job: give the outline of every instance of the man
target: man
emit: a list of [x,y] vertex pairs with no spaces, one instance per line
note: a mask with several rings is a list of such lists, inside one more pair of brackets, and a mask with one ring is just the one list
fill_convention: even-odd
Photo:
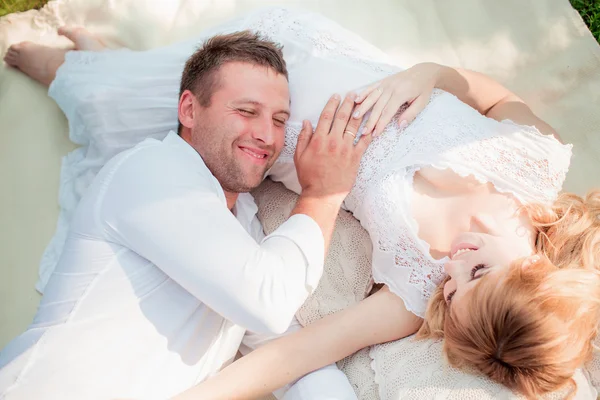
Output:
[[[234,357],[247,330],[267,336],[250,335],[246,344],[251,347],[287,330],[298,308],[317,285],[339,208],[354,182],[361,157],[370,142],[368,136],[353,144],[361,120],[350,118],[354,102],[350,96],[342,102],[337,94],[329,100],[314,133],[310,124],[305,121],[294,158],[302,193],[289,219],[266,238],[256,217],[256,206],[247,192],[258,186],[284,146],[284,125],[290,113],[286,69],[280,47],[246,31],[213,37],[187,61],[182,77],[178,109],[179,133],[170,132],[164,140],[149,139],[112,159],[100,172],[80,202],[59,262],[50,280],[33,323],[26,332],[11,342],[0,354],[0,393],[7,399],[56,398],[60,399],[168,398],[211,376]],[[52,83],[67,51],[29,44],[13,46],[4,60],[45,85]],[[332,367],[305,377],[309,389],[290,389],[285,395],[287,399],[351,398],[355,395],[341,372]],[[100,50],[103,44],[83,30],[61,30],[80,49]],[[318,388],[324,382],[335,387],[336,398]]]

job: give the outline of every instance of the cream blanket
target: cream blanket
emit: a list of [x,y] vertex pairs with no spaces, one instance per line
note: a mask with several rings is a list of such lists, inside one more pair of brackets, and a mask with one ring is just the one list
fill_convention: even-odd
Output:
[[[41,10],[12,15],[0,19],[0,54],[11,44],[24,39],[64,47],[69,43],[55,34],[56,27],[63,24],[82,24],[103,37],[110,45],[144,49],[166,44],[195,34],[226,19],[264,5],[283,4],[319,11],[388,52],[402,66],[421,61],[432,61],[479,70],[494,77],[513,90],[529,103],[537,114],[554,126],[565,140],[574,144],[574,156],[565,189],[581,193],[594,186],[600,186],[600,136],[593,133],[600,124],[600,115],[596,110],[600,93],[600,48],[567,0],[521,0],[497,1],[463,0],[459,2],[390,0],[348,2],[341,0],[320,1],[211,0],[54,0]],[[0,347],[26,327],[34,314],[39,298],[34,289],[40,257],[55,229],[59,205],[69,202],[68,193],[58,193],[61,157],[73,148],[67,137],[66,120],[56,106],[46,97],[44,88],[3,65],[0,70],[0,176],[5,188],[0,199],[1,242],[0,277]]]

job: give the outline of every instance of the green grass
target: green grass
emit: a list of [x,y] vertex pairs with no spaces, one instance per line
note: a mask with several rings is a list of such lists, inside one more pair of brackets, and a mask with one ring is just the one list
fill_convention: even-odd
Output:
[[600,42],[600,0],[570,0],[571,4],[580,14],[590,30],[598,42]]
[[28,10],[36,8],[41,8],[49,0],[0,0],[0,17],[14,12],[19,12]]
[[[570,0],[572,6],[579,12],[595,38],[600,42],[600,0]],[[0,16],[15,12],[25,11],[34,8],[41,8],[48,0],[0,0]]]

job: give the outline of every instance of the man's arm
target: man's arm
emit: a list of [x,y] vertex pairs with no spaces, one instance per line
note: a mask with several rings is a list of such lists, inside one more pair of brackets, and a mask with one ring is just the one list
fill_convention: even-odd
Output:
[[139,150],[123,162],[114,175],[99,203],[97,217],[105,227],[107,238],[130,249],[151,262],[190,293],[225,318],[250,330],[258,332],[282,332],[286,330],[296,311],[317,284],[322,272],[324,257],[324,241],[319,225],[307,215],[295,215],[259,243],[247,233],[219,196],[210,176],[203,176],[194,171],[185,171],[186,165],[179,162],[177,153],[166,156],[159,146]]
[[[224,199],[219,198],[214,178],[189,169],[189,164],[180,163],[180,153],[162,151],[160,145],[142,147],[119,160],[113,176],[100,199],[96,217],[105,228],[108,238],[132,250],[154,264],[194,296],[225,318],[254,332],[267,333],[282,333],[287,329],[296,311],[316,287],[322,273],[325,250],[329,243],[341,203],[353,185],[362,155],[368,146],[369,138],[363,139],[354,147],[352,136],[344,137],[344,129],[353,127],[348,121],[354,102],[348,98],[337,114],[340,97],[328,101],[314,135],[308,122],[299,140],[296,161],[303,192],[290,218],[259,244],[247,233],[227,208]],[[360,121],[352,120],[357,128]]]

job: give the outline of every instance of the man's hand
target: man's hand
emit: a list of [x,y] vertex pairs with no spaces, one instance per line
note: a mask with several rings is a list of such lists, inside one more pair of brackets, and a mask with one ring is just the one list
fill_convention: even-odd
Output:
[[304,121],[302,130],[299,136],[294,159],[300,184],[302,188],[302,196],[328,200],[341,203],[354,185],[361,159],[371,140],[371,135],[364,136],[354,144],[362,119],[350,118],[354,107],[356,95],[350,94],[345,99],[339,109],[340,99],[339,95],[332,96],[324,108],[314,133],[310,122]]
[[327,103],[321,115],[314,134],[310,122],[305,121],[299,137],[294,159],[302,192],[292,214],[304,214],[312,218],[319,226],[323,234],[325,253],[327,252],[337,216],[342,203],[354,184],[362,157],[372,139],[371,135],[363,136],[356,140],[357,132],[362,119],[350,119],[354,106],[355,95],[348,95],[336,113],[341,98],[335,94]]

